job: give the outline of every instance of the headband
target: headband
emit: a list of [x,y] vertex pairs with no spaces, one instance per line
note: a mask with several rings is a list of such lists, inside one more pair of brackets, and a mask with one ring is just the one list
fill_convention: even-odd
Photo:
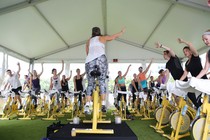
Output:
[[210,32],[204,32],[203,35],[210,35]]

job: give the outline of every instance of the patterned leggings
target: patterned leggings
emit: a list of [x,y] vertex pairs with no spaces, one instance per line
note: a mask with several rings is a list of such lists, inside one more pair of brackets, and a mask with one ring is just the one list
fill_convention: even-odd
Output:
[[107,59],[105,55],[103,55],[85,64],[85,66],[88,82],[87,91],[87,95],[91,95],[93,91],[94,85],[95,80],[93,76],[90,75],[91,71],[95,70],[95,65],[98,65],[99,66],[99,70],[101,73],[101,74],[98,78],[99,85],[100,89],[100,93],[103,94],[107,93],[106,92],[106,86],[105,82],[107,74],[108,66]]

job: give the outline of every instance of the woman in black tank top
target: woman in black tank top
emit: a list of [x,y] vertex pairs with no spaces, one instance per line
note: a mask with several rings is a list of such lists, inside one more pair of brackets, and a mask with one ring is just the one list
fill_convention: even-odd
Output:
[[66,78],[66,76],[64,75],[62,75],[61,85],[62,89],[62,91],[67,92],[68,92],[69,89],[68,82],[71,78],[72,74],[72,71],[70,71],[70,76]]
[[76,69],[76,71],[77,75],[75,76],[74,77],[74,90],[77,91],[82,91],[83,93],[83,84],[82,86],[83,77],[84,77],[86,73],[84,71],[84,73],[80,75],[80,69]]
[[[29,70],[30,76],[31,74],[30,81],[30,89],[35,92],[36,95],[39,94],[39,93],[41,89],[40,80],[40,78],[43,72],[43,63],[41,63],[41,72],[38,74],[36,70],[35,71],[34,69],[32,74]],[[33,95],[31,95],[32,97],[33,100],[34,98],[34,103],[36,109],[37,106],[37,97]]]
[[82,83],[83,79],[81,75],[80,74],[80,78],[78,80],[77,78],[75,79],[76,83],[76,87],[77,91],[83,91],[83,87]]
[[155,86],[154,76],[153,78],[153,76],[150,76],[149,87],[152,91]]
[[[84,75],[86,74],[84,71],[84,73],[80,75],[80,69],[79,68],[77,69],[76,70],[77,75],[73,77],[75,78],[73,79],[74,81],[74,91],[79,91],[83,92],[84,89],[82,84]],[[82,97],[80,93],[79,95],[79,100],[81,106]]]
[[61,93],[61,96],[62,100],[65,99],[65,105],[67,105],[67,98],[65,94],[66,93],[69,91],[68,81],[70,80],[72,75],[72,71],[70,71],[70,76],[66,78],[66,76],[64,75],[62,75],[61,85],[63,93]]
[[[135,104],[134,103],[136,99],[136,95],[134,93],[139,91],[138,88],[139,90],[139,85],[141,86],[141,84],[139,84],[137,76],[135,72],[133,75],[134,80],[133,78],[132,83],[132,91],[131,91],[133,96],[133,100],[132,101],[133,105]],[[135,108],[134,107],[134,106],[131,107]],[[141,89],[142,89],[143,88],[141,88]],[[138,99],[137,98],[137,100],[138,100]]]

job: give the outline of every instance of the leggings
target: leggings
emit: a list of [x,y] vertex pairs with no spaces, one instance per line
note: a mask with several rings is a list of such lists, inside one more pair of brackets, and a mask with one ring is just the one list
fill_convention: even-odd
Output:
[[[117,101],[119,104],[119,101],[123,99],[121,99],[123,95],[125,102],[127,102],[127,100],[126,96],[127,98],[126,94],[124,94],[118,93]],[[126,91],[126,87],[124,86],[120,87],[121,89],[121,91]]]
[[[118,93],[118,97],[117,98],[118,104],[120,100],[123,100],[121,99],[122,97],[123,96],[126,103],[127,103],[127,97],[126,99],[127,94],[122,94]],[[126,104],[126,115],[130,115],[130,113]],[[120,87],[121,89],[121,91],[126,91],[126,87],[124,86]]]
[[196,99],[195,93],[188,92],[187,95],[188,97],[196,107],[197,108],[199,108],[202,104],[201,99],[201,95],[203,94],[200,94]]
[[107,74],[108,66],[107,59],[105,55],[103,55],[85,64],[85,66],[87,77],[88,82],[87,91],[87,95],[91,96],[91,95],[93,91],[95,79],[94,78],[90,73],[94,70],[95,70],[95,65],[99,66],[99,70],[101,74],[98,78],[97,76],[98,79],[100,91],[101,94],[105,94],[106,92],[106,86],[105,82]]
[[12,90],[15,94],[16,95],[20,95],[19,91],[20,93],[22,89],[21,85],[20,87],[16,88],[17,89],[12,88]]

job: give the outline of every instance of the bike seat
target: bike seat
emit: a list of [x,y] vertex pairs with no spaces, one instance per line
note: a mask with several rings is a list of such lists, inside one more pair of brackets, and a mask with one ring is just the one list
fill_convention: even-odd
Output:
[[101,72],[99,70],[99,66],[97,65],[95,65],[95,69],[94,70],[90,72],[90,75],[94,77],[97,77],[101,75]]
[[97,77],[101,75],[101,72],[96,70],[94,70],[90,72],[90,75],[94,77]]

